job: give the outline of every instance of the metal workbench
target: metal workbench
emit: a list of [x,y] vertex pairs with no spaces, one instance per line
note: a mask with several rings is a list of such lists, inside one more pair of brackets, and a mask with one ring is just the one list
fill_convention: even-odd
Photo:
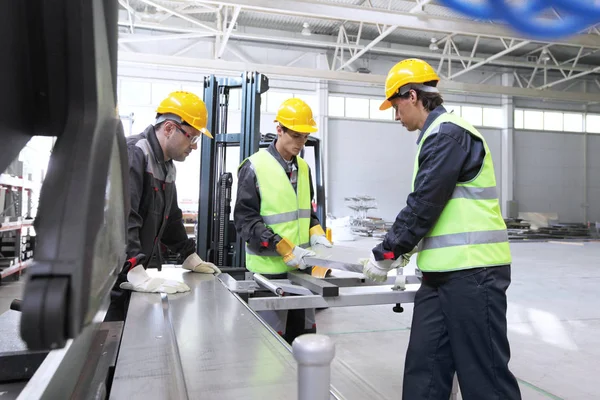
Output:
[[[177,268],[164,267],[160,273],[162,277],[182,280],[191,288],[190,292],[172,295],[133,293],[131,299],[111,391],[111,399],[143,400],[160,399],[289,399],[297,394],[297,365],[289,345],[259,319],[243,300],[227,288],[218,277],[193,273]],[[334,359],[331,368],[331,399],[376,399],[380,395],[340,360]]]

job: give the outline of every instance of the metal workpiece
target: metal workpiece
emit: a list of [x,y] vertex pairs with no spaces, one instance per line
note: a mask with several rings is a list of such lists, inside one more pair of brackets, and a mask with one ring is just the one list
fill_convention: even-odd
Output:
[[[131,299],[110,398],[131,400],[176,399],[185,398],[174,392],[173,377],[178,364],[183,372],[187,399],[237,400],[243,398],[256,398],[273,399],[286,398],[296,391],[296,362],[286,347],[282,346],[277,337],[263,326],[261,322],[219,279],[212,275],[196,273],[177,268],[164,268],[160,273],[150,270],[149,274],[183,281],[191,288],[190,292],[168,295],[166,304],[161,303],[160,294],[132,292]],[[171,349],[174,344],[178,350],[175,360]],[[168,336],[168,328],[173,328],[174,340]],[[166,308],[170,322],[164,317],[163,304]]]
[[344,287],[339,288],[339,295],[332,297],[326,297],[319,295],[314,295],[274,297],[265,297],[249,298],[248,303],[251,308],[256,311],[302,309],[355,306],[408,303],[412,303],[419,286],[418,284],[407,284],[404,291],[392,290],[392,285],[380,286]]
[[310,249],[316,253],[316,255],[312,257],[305,257],[304,260],[308,265],[314,266],[316,265],[329,268],[362,274],[363,270],[363,265],[362,260],[368,258],[370,252],[349,246],[345,246],[335,245],[330,248],[320,245],[316,245]]
[[298,364],[298,400],[328,400],[330,396],[331,363],[335,355],[335,346],[332,340],[327,336],[316,334],[305,334],[296,338],[292,344],[293,354]]
[[278,296],[283,296],[284,294],[284,290],[279,286],[273,282],[274,281],[269,280],[262,275],[258,273],[254,273],[253,278],[253,280],[259,284],[261,286],[267,289]]
[[305,287],[315,293],[324,297],[329,297],[338,296],[339,292],[339,287],[322,279],[314,277],[310,275],[303,272],[298,271],[288,272],[288,279],[292,282],[300,285]]

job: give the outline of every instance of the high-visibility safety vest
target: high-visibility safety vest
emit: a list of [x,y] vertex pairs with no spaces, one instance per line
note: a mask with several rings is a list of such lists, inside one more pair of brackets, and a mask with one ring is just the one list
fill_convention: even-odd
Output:
[[[308,248],[310,241],[309,235],[311,212],[311,202],[308,164],[302,158],[296,157],[298,165],[297,190],[295,191],[290,180],[281,164],[266,150],[260,150],[241,163],[240,167],[249,159],[256,176],[261,202],[260,213],[266,226],[270,228],[277,234],[288,239],[295,245]],[[252,272],[268,274],[277,274],[284,273],[296,269],[287,266],[280,255],[275,251],[261,251],[260,255],[252,251],[246,243],[246,268]]]
[[470,124],[452,113],[444,113],[437,118],[425,132],[419,144],[414,166],[413,183],[413,192],[419,165],[419,156],[423,143],[430,134],[438,132],[441,124],[449,122],[461,127],[483,142],[485,153],[483,164],[477,176],[470,181],[457,184],[451,197],[434,226],[421,241],[418,246],[417,264],[419,269],[426,272],[442,272],[511,264],[511,254],[508,239],[507,228],[501,213],[492,158],[486,142],[481,134]]

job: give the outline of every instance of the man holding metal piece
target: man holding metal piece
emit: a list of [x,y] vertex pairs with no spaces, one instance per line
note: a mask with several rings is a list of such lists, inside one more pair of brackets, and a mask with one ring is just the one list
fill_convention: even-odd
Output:
[[405,266],[418,243],[417,265],[422,274],[422,283],[415,296],[413,318],[404,371],[403,399],[449,399],[454,373],[456,371],[463,399],[494,399],[513,400],[522,398],[517,382],[508,367],[510,356],[506,316],[507,303],[506,292],[511,280],[511,255],[506,226],[501,214],[492,157],[484,137],[470,123],[445,110],[437,85],[440,79],[430,64],[418,59],[408,59],[398,63],[389,71],[385,86],[385,100],[379,109],[395,108],[395,118],[409,131],[421,130],[414,167],[412,191],[383,242],[374,248],[364,268],[364,274],[371,279],[379,281],[387,279],[388,271]]
[[[292,98],[283,102],[278,111],[274,122],[277,122],[277,138],[268,148],[257,152],[241,163],[238,172],[238,186],[234,217],[237,232],[246,244],[246,267],[249,271],[260,274],[269,279],[285,279],[288,271],[308,269],[304,257],[312,257],[316,253],[306,248],[318,245],[332,247],[315,213],[312,209],[311,201],[314,196],[311,173],[307,163],[299,155],[310,134],[317,131],[311,108],[303,101],[297,98]],[[290,343],[300,334],[316,332],[314,310],[291,310],[287,311],[261,312],[261,316]]]
[[174,161],[184,161],[191,152],[196,149],[201,133],[213,138],[211,134],[206,128],[208,114],[204,102],[196,95],[188,92],[178,91],[172,93],[159,104],[154,125],[149,125],[143,133],[127,138],[129,166],[129,180],[131,209],[129,214],[128,225],[127,261],[111,294],[111,303],[106,317],[106,321],[124,320],[131,291],[175,293],[189,291],[189,287],[183,283],[156,277],[152,278],[146,272],[147,266],[158,267],[162,264],[161,243],[180,256],[183,268],[200,273],[221,273],[213,263],[203,261],[196,253],[196,245],[194,239],[189,239],[182,221],[182,212],[178,205],[175,183],[176,173]]

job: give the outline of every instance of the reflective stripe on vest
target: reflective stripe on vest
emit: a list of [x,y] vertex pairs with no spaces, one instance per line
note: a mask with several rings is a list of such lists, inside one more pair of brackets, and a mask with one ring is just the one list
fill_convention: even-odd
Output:
[[[298,165],[297,189],[295,191],[289,178],[281,164],[266,150],[261,150],[248,158],[255,173],[261,201],[260,213],[266,226],[273,230],[277,234],[288,239],[296,245],[308,247],[311,211],[310,184],[309,180],[308,165],[302,158],[296,157]],[[280,255],[274,251],[260,251],[260,255],[252,251],[246,243],[246,268],[253,272],[268,274],[278,274],[287,272],[294,269],[287,266]]]
[[435,225],[421,241],[418,247],[417,266],[424,272],[440,272],[510,264],[511,256],[506,226],[501,214],[492,159],[487,143],[481,134],[471,125],[459,117],[451,113],[444,113],[437,118],[425,132],[419,144],[414,166],[413,189],[419,168],[419,156],[423,143],[430,134],[438,132],[441,124],[449,122],[459,126],[483,142],[485,153],[483,165],[475,178],[470,181],[457,184],[453,193],[443,210]]

